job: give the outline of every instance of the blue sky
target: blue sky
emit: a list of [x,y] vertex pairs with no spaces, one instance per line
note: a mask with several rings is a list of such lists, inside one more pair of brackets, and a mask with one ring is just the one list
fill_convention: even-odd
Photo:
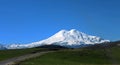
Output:
[[105,39],[116,40],[120,40],[120,0],[0,0],[0,43],[6,44],[13,43],[29,43],[37,41],[48,38],[49,37],[62,29],[66,29],[68,30],[72,29],[76,29],[80,31],[88,34],[93,35],[99,36]]

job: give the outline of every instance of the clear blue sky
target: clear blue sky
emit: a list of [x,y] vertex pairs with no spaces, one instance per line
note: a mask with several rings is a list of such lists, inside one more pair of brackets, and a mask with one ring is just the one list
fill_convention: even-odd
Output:
[[62,29],[66,29],[68,30],[73,29],[73,28],[85,33],[92,35],[100,36],[101,37],[105,39],[116,40],[120,40],[120,0],[0,0],[0,43],[8,44],[9,43],[28,43],[37,41],[48,38],[49,37]]

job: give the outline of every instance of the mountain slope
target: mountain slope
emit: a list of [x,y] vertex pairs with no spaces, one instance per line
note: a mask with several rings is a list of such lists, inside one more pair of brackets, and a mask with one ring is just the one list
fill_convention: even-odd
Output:
[[31,44],[36,44],[49,45],[53,44],[57,45],[66,46],[74,47],[82,45],[90,44],[94,44],[106,42],[109,42],[109,40],[105,40],[99,37],[88,35],[84,33],[78,31],[74,29],[73,29],[69,31],[65,30],[62,30],[57,33],[49,38],[42,41],[36,42]]
[[14,44],[7,47],[9,49],[16,49],[25,48],[29,48],[45,45],[52,45],[50,44],[54,45],[58,45],[72,48],[79,48],[79,47],[91,44],[96,44],[100,43],[109,42],[109,40],[105,40],[99,37],[95,36],[88,35],[84,33],[78,31],[74,29],[69,30],[71,31],[63,30],[59,31],[59,32],[52,36],[47,39],[41,41],[35,42],[28,44]]

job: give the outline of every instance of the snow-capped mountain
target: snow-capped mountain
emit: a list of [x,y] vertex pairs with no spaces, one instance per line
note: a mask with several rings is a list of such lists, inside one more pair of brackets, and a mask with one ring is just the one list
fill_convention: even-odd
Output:
[[70,31],[66,30],[62,30],[57,33],[56,34],[52,36],[47,39],[40,41],[27,44],[15,44],[7,46],[8,49],[14,49],[29,48],[36,47],[44,45],[58,45],[72,48],[76,48],[87,45],[94,44],[98,44],[106,42],[111,42],[109,40],[105,40],[99,37],[95,36],[88,35],[77,30],[73,29],[69,30]]

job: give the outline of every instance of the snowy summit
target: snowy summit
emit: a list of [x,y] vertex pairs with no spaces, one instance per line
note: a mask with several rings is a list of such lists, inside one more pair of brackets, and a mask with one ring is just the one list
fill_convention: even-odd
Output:
[[96,44],[98,44],[106,42],[111,42],[109,40],[105,40],[99,37],[95,36],[88,35],[79,31],[75,29],[70,29],[72,30],[67,31],[69,30],[62,30],[57,33],[56,34],[52,36],[47,39],[40,41],[27,44],[16,44],[10,45],[9,44],[8,49],[16,49],[25,48],[29,48],[41,46],[46,45],[58,45],[66,47],[74,48],[78,48],[85,45],[88,45],[93,44],[91,45]]

